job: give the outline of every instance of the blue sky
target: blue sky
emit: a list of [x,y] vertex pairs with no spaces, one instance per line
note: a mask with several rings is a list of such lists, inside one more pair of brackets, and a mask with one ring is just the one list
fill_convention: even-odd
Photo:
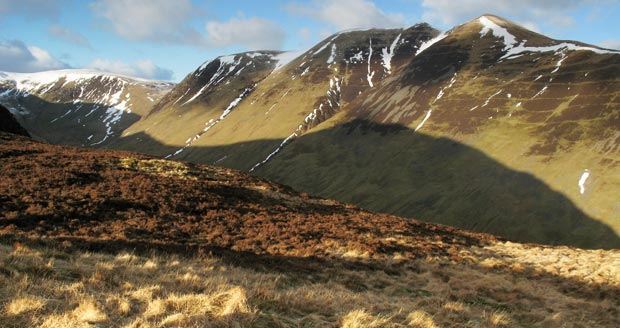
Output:
[[486,13],[492,13],[512,20],[536,31],[558,39],[571,39],[615,49],[620,49],[620,0],[414,0],[254,0],[217,1],[211,0],[0,0],[0,71],[29,72],[67,68],[94,68],[139,77],[178,81],[205,61],[220,55],[259,49],[290,50],[306,49],[332,33],[349,28],[386,27],[405,27],[426,21],[438,29],[445,30]]

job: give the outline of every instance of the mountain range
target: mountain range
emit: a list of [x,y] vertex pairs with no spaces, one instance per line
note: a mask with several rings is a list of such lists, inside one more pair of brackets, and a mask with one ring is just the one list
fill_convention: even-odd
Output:
[[598,248],[620,248],[619,192],[620,138],[620,52],[571,41],[553,40],[494,15],[485,15],[443,33],[424,23],[404,29],[352,30],[334,34],[305,52],[255,51],[219,57],[204,63],[177,84],[140,80],[98,72],[72,71],[25,74],[1,73],[0,99],[33,137],[59,144],[131,150],[166,158],[239,169],[315,195],[362,206],[367,209],[494,234],[516,241]]

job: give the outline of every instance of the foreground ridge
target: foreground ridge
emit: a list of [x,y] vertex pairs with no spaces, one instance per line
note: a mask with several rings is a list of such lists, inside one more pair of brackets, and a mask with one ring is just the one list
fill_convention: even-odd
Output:
[[3,298],[0,326],[206,326],[253,326],[258,327],[310,325],[353,327],[525,327],[529,326],[562,327],[617,327],[620,323],[620,251],[585,250],[504,242],[488,235],[365,211],[356,207],[295,192],[291,189],[235,170],[168,161],[128,152],[89,150],[43,144],[24,137],[0,132],[0,294]]

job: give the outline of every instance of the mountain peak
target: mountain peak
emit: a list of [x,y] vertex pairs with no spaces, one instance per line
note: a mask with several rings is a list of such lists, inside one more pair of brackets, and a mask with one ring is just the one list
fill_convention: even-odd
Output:
[[517,25],[517,24],[497,15],[489,14],[484,14],[473,20],[474,21],[478,21],[480,22],[489,20],[496,24],[501,25],[499,26],[513,25]]

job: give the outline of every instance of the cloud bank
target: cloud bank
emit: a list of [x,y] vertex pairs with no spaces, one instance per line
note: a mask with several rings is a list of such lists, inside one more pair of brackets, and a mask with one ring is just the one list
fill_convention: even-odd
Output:
[[189,0],[100,0],[91,4],[91,8],[96,14],[110,24],[113,31],[118,35],[128,40],[135,41],[144,41],[179,44],[199,44],[203,42],[201,34],[197,31],[189,27],[188,23],[196,9]]
[[232,45],[239,45],[249,50],[277,50],[281,48],[285,38],[286,34],[283,29],[273,22],[257,17],[251,17],[249,18],[233,18],[225,22],[208,22],[205,27],[207,34],[208,45],[215,47],[224,47]]
[[29,46],[19,40],[12,40],[10,41],[0,42],[0,70],[14,72],[34,72],[69,68],[69,65],[57,59],[45,50],[35,46]]
[[372,1],[362,0],[341,0],[337,1],[327,0],[317,0],[308,5],[304,4],[292,3],[287,6],[288,11],[298,14],[309,16],[317,20],[330,25],[338,30],[343,30],[357,28],[370,28],[374,27],[379,28],[402,27],[405,23],[405,16],[399,13],[386,13],[376,6]]
[[457,3],[451,0],[422,0],[422,6],[424,9],[423,20],[434,23],[439,23],[445,26],[450,26],[466,22],[483,14],[487,13],[514,17],[519,20],[517,22],[537,31],[539,27],[533,22],[540,21],[560,27],[566,27],[574,25],[574,20],[569,12],[585,2],[593,3],[591,0],[522,0],[518,1],[508,0],[462,0]]
[[173,71],[156,65],[152,60],[143,60],[130,64],[120,61],[115,61],[103,59],[96,59],[87,65],[87,68],[90,68],[113,73],[134,77],[138,77],[147,79],[164,80],[171,80],[174,78]]

